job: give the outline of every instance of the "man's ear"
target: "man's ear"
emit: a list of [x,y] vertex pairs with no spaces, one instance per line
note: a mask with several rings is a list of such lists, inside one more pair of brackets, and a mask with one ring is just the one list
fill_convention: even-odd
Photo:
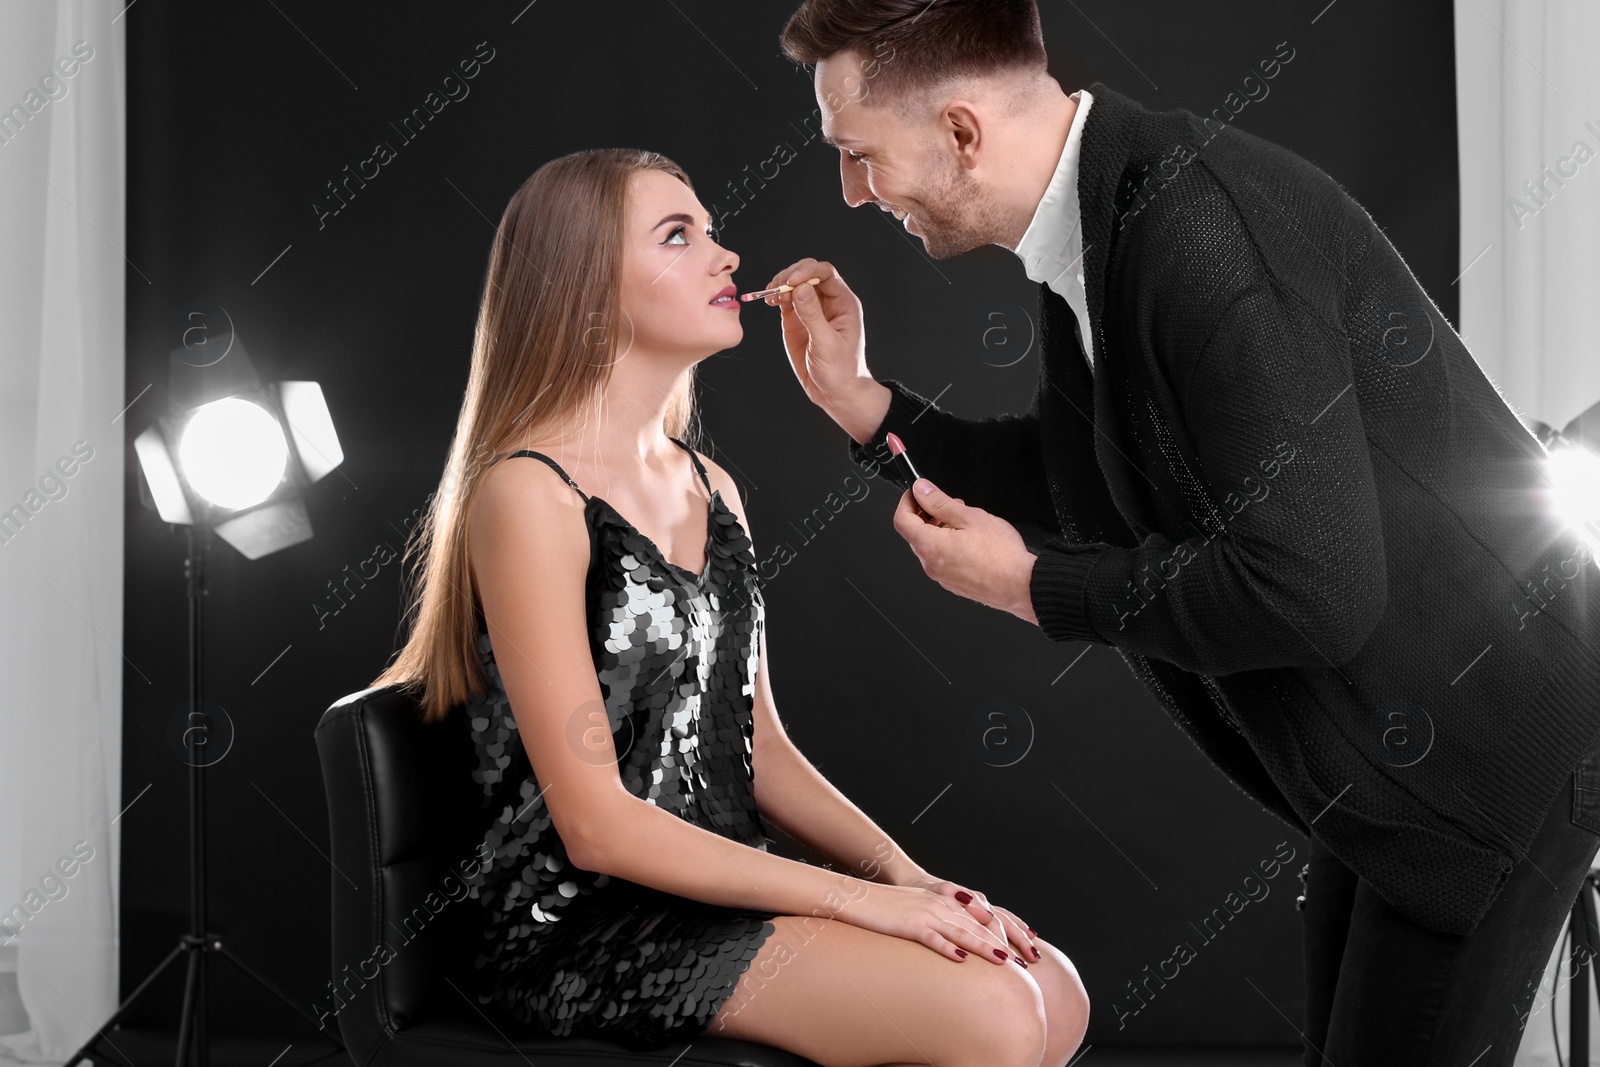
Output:
[[941,114],[941,133],[952,138],[957,161],[964,169],[971,170],[976,167],[985,144],[977,110],[967,101],[958,98],[947,103]]

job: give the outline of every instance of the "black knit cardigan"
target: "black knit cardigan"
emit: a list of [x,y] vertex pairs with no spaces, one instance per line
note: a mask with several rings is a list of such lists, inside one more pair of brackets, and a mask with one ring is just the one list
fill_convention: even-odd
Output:
[[1552,516],[1542,447],[1521,424],[1371,217],[1328,174],[1286,149],[1183,109],[1156,113],[1096,82],[1082,137],[1079,179],[1087,301],[1097,363],[1090,373],[1068,304],[1045,285],[1039,286],[1042,350],[1038,395],[1027,414],[962,420],[892,378],[889,413],[868,443],[848,442],[852,461],[869,468],[886,460],[885,433],[897,433],[924,475],[969,504],[1047,532],[1032,573],[1031,604],[1048,639],[1110,644],[1199,748],[1243,791],[1296,830],[1314,834],[1397,910],[1427,928],[1464,935],[1477,927],[1565,781],[1600,734],[1600,570],[1577,535]]

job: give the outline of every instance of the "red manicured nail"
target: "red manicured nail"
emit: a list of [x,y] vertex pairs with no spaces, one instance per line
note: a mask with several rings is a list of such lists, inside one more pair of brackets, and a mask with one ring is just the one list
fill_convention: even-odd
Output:
[[954,896],[958,901],[964,905],[970,904],[972,900],[972,896],[964,891],[958,891]]
[[1033,956],[1036,961],[1041,959],[1042,957],[1036,947],[1030,946],[1030,950]]
[[1007,953],[997,948],[993,950],[998,959],[1004,961],[1008,959]]
[[969,954],[964,950],[956,947],[955,951],[960,958],[966,958]]

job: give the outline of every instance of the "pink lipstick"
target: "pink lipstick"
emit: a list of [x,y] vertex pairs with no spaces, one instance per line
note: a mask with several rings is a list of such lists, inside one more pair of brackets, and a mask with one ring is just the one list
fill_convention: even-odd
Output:
[[[916,469],[901,439],[891,431],[884,436],[891,455],[891,462],[906,481],[909,489],[921,476]],[[914,492],[911,492],[911,499],[918,512],[935,525],[944,526],[945,524],[934,517],[921,506]]]
[[886,434],[886,442],[892,457],[895,457],[897,467],[906,475],[909,481],[914,481],[921,477],[914,466],[902,441],[892,431]]

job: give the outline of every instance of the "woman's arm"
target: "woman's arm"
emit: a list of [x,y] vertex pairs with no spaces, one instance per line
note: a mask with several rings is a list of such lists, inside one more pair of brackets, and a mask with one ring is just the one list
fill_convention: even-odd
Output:
[[[790,740],[776,713],[769,680],[766,627],[759,634],[759,656],[752,703],[753,720],[752,761],[754,794],[759,811],[780,829],[829,858],[846,865],[858,878],[905,886],[930,876],[898,847],[895,841],[821,775]],[[715,463],[705,459],[708,476],[750,537],[749,523],[733,479]]]
[[604,724],[603,702],[588,642],[584,582],[590,548],[580,499],[541,461],[501,463],[486,479],[474,503],[469,539],[470,554],[501,678],[548,813],[574,864],[702,902],[789,914],[838,913],[846,901],[860,897],[861,879],[768,853],[700,828],[629,793],[620,780],[609,730],[592,728],[597,714]]
[[603,819],[604,830],[589,838],[581,852],[568,844],[569,857],[576,866],[631,881],[673,894],[713,904],[770,911],[786,915],[837,914],[847,901],[859,898],[862,879],[757,849],[701,828],[676,815],[624,792]]
[[[755,702],[755,754],[753,758],[755,794],[759,812],[786,833],[833,860],[847,865],[858,877],[894,885],[912,885],[932,877],[914,861],[884,831],[825,778],[782,732],[764,680],[758,684]],[[763,639],[761,674],[765,674],[766,653]]]

